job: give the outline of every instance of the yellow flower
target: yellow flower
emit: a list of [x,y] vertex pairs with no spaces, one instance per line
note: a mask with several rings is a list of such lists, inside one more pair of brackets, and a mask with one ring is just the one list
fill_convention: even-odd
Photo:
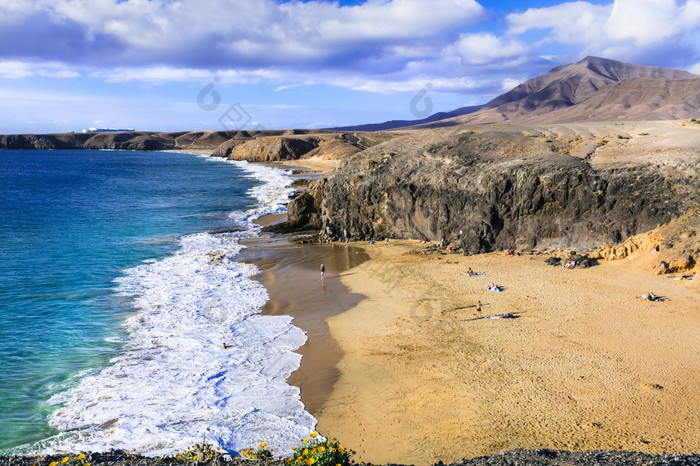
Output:
[[322,453],[325,451],[325,447],[324,446],[320,446],[319,448],[318,446],[318,451]]
[[296,446],[292,446],[291,448],[294,452],[295,451],[297,447]]
[[312,455],[316,455],[317,451],[316,449],[313,449],[311,452]]
[[339,446],[338,449],[338,451],[342,453],[343,451],[344,453],[345,449],[343,446]]
[[68,456],[64,457],[61,461],[61,463],[67,463],[69,461],[69,457]]
[[310,466],[315,463],[315,459],[311,458],[310,458],[306,460],[306,464],[309,466]]
[[84,463],[84,465],[82,466],[91,466],[91,464],[89,463]]
[[220,446],[217,446],[216,450],[219,451],[220,451]]
[[260,448],[264,448],[267,444],[266,442],[263,442],[259,444],[259,446]]
[[86,456],[82,453],[77,456],[77,460],[83,460],[85,457]]
[[318,436],[318,433],[316,432],[314,432],[310,434],[310,437],[314,438]]
[[292,458],[287,458],[286,461],[286,463],[290,463],[292,460]]
[[140,452],[137,452],[137,455],[140,456],[142,455],[142,452],[138,451]]
[[49,466],[58,466],[59,462],[58,464],[58,461],[54,461],[52,462],[51,462]]
[[306,439],[301,440],[306,443],[310,442],[310,439],[308,438],[304,438]]

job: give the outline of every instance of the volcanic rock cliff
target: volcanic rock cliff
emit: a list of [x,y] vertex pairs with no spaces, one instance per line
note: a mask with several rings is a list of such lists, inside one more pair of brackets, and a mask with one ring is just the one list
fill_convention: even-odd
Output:
[[[537,131],[508,126],[492,127],[466,127],[417,132],[371,148],[349,159],[334,173],[318,181],[289,205],[287,229],[323,230],[327,235],[340,238],[344,229],[354,239],[382,238],[386,237],[439,239],[443,237],[474,253],[503,248],[592,247],[616,244],[631,236],[667,223],[698,205],[700,146],[700,129],[687,129],[685,147],[665,147],[676,138],[652,140],[639,135],[637,127],[630,127],[625,134],[599,139],[610,128],[584,129],[560,128],[561,134],[547,127]],[[639,139],[647,148],[639,149]]]

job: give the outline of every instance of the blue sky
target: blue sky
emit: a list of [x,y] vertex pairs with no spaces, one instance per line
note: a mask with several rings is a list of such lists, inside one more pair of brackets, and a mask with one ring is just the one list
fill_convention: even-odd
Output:
[[277,128],[314,128],[424,117],[428,113],[484,103],[521,82],[557,66],[595,55],[633,63],[679,68],[700,74],[700,0],[532,1],[417,0],[276,1],[267,0],[0,0],[0,134],[77,131],[89,127],[127,127],[157,131]]

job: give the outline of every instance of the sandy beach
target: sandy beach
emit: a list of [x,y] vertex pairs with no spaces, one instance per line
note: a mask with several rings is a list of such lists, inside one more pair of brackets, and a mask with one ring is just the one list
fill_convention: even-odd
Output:
[[[377,463],[393,462],[423,464],[484,455],[515,448],[618,449],[651,452],[691,452],[700,449],[700,300],[696,281],[668,279],[648,272],[644,253],[630,259],[606,262],[592,268],[569,270],[544,264],[545,255],[504,256],[497,254],[466,256],[427,253],[419,241],[392,241],[390,245],[362,246],[371,258],[340,277],[351,292],[365,296],[354,308],[325,319],[342,354],[337,364],[339,375],[321,408],[309,408],[317,418],[319,432],[335,437],[357,452],[357,459]],[[474,306],[480,299],[485,317],[513,313],[514,319],[477,319]],[[634,297],[650,291],[666,298],[663,302],[642,301]],[[500,293],[484,290],[493,281],[505,289]],[[485,275],[466,277],[467,266]]]

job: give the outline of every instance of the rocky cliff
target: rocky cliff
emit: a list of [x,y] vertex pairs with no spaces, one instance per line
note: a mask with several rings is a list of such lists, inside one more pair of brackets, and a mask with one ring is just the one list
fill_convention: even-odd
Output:
[[[461,128],[416,132],[371,148],[349,159],[334,173],[319,181],[289,205],[288,229],[324,230],[330,236],[340,237],[345,229],[355,240],[376,237],[446,239],[473,253],[503,248],[526,249],[556,247],[590,248],[618,243],[633,235],[650,230],[679,216],[698,203],[700,150],[691,148],[680,154],[662,158],[658,152],[632,156],[616,153],[604,156],[593,153],[582,157],[570,155],[581,135],[555,140],[548,137],[536,137],[518,127],[498,127]],[[691,134],[696,139],[700,132]]]
[[112,132],[55,134],[35,135],[31,134],[17,135],[0,135],[0,149],[100,149],[123,150],[211,150],[213,156],[253,162],[270,162],[315,157],[334,160],[343,160],[363,150],[390,139],[396,135],[389,133],[376,133],[366,134],[336,133],[328,131],[293,130],[280,131],[267,130],[263,131],[203,131],[164,133],[150,132]]

